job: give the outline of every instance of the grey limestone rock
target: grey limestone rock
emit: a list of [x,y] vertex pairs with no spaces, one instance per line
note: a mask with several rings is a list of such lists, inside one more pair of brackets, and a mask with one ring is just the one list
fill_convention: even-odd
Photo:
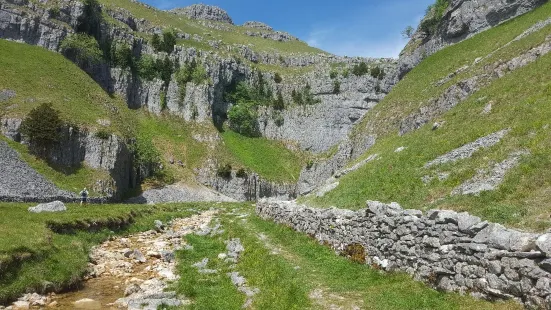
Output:
[[16,92],[12,90],[5,89],[0,91],[0,102],[3,102],[11,99],[15,97],[16,96]]
[[426,168],[450,162],[454,162],[463,159],[470,158],[477,151],[481,149],[490,147],[495,145],[500,142],[503,137],[509,132],[508,128],[500,131],[478,139],[474,142],[468,143],[463,146],[453,150],[446,154],[441,156],[430,162],[425,165],[425,169]]
[[273,28],[266,24],[261,22],[255,21],[247,21],[241,26],[245,27],[259,29],[271,31],[273,30]]
[[191,19],[196,19],[209,20],[232,24],[234,23],[231,18],[226,11],[218,7],[202,4],[195,4],[187,7],[170,10],[170,12],[177,14],[186,16]]
[[31,207],[27,210],[32,213],[53,212],[63,212],[67,210],[67,209],[63,202],[59,201],[55,201],[53,202],[40,204],[34,207]]

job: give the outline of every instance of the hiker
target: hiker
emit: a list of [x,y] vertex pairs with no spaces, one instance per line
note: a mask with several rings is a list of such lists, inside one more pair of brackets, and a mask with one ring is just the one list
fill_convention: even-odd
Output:
[[82,206],[83,204],[87,204],[87,202],[88,194],[89,194],[86,187],[80,192],[81,200],[80,205]]

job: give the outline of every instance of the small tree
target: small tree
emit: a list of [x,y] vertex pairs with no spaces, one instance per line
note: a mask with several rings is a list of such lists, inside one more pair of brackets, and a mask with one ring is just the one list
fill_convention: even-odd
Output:
[[280,83],[282,82],[282,78],[280,74],[279,73],[275,73],[274,77],[274,81],[279,84]]
[[368,65],[364,62],[359,63],[361,64],[357,64],[353,67],[352,72],[354,75],[358,76],[362,76],[368,73],[369,71]]
[[36,149],[40,155],[45,155],[47,150],[52,147],[55,143],[59,142],[60,136],[60,129],[63,124],[59,112],[53,108],[51,103],[44,103],[39,106],[31,110],[30,112],[23,121],[21,127],[21,132],[28,137],[29,141]]
[[339,81],[337,80],[335,80],[333,84],[333,94],[340,94],[340,87],[341,85]]
[[162,48],[162,42],[159,35],[155,33],[152,37],[151,43],[154,49],[158,51]]
[[242,102],[231,107],[228,112],[228,118],[230,122],[230,128],[235,131],[245,136],[254,137],[258,135],[258,123],[257,119],[258,117],[254,103],[248,102]]
[[274,109],[278,110],[282,110],[285,108],[285,104],[284,99],[282,95],[281,91],[278,91],[277,98],[274,102],[273,105]]
[[404,39],[411,39],[413,35],[415,30],[414,29],[412,26],[408,26],[402,31],[402,35]]
[[156,62],[154,58],[150,55],[144,54],[140,59],[138,63],[138,73],[140,77],[146,80],[150,81],[158,77],[158,75],[156,67]]
[[176,36],[173,30],[168,30],[163,32],[162,50],[167,53],[172,53],[176,44]]

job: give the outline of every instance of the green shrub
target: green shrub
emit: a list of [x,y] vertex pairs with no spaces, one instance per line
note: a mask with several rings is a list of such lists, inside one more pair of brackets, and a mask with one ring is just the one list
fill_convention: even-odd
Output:
[[443,17],[444,12],[448,8],[449,4],[449,0],[437,0],[434,4],[429,6],[426,11],[427,17],[421,22],[420,29],[427,34],[431,35],[435,33]]
[[207,81],[208,76],[205,67],[200,65],[196,65],[193,71],[192,70],[191,78],[193,82],[197,85],[203,84],[206,80]]
[[102,59],[103,53],[100,49],[99,45],[95,38],[89,35],[81,33],[77,33],[69,36],[65,38],[61,44],[61,49],[63,54],[69,59],[76,63],[80,66],[99,63]]
[[158,77],[158,74],[156,65],[156,61],[154,57],[150,55],[144,54],[140,59],[138,63],[138,75],[142,78],[146,80],[150,81]]
[[162,50],[167,53],[172,53],[176,44],[176,36],[174,30],[167,30],[163,32]]
[[60,15],[60,8],[58,6],[54,6],[48,10],[49,17],[54,19],[59,17]]
[[171,77],[174,72],[174,65],[172,61],[171,61],[169,57],[165,57],[164,59],[157,59],[155,64],[158,74],[159,78],[165,82],[165,86],[169,86],[168,85],[171,79]]
[[126,43],[122,42],[118,43],[112,45],[111,50],[111,58],[114,66],[119,67],[124,69],[128,68],[132,68],[134,65],[134,59],[132,53],[131,47]]
[[256,110],[257,108],[255,104],[251,102],[242,102],[232,106],[228,112],[228,118],[230,122],[230,128],[235,131],[245,136],[252,137],[258,136],[258,115]]
[[370,70],[370,74],[373,78],[382,79],[384,78],[385,74],[384,69],[378,66],[375,67],[374,67]]
[[307,169],[311,169],[313,167],[314,163],[314,161],[310,159],[310,160],[307,161],[306,169],[307,167]]
[[282,78],[280,74],[279,73],[275,73],[274,77],[274,81],[279,84],[280,83],[281,83],[283,79]]
[[302,105],[303,104],[302,93],[297,91],[293,89],[293,90],[291,95],[294,103],[298,105]]
[[167,93],[166,89],[162,89],[160,93],[160,100],[161,110],[165,110],[167,107]]
[[341,83],[337,80],[335,80],[333,84],[333,94],[340,94],[340,89]]
[[236,176],[236,177],[241,178],[247,178],[248,176],[248,175],[245,169],[243,168],[241,168],[237,171]]
[[369,68],[367,64],[364,62],[359,63],[361,64],[357,64],[353,67],[352,72],[354,75],[358,76],[362,76],[368,73],[369,72]]
[[321,100],[314,97],[314,96],[311,92],[311,87],[308,83],[304,88],[302,92],[302,100],[304,105],[313,105],[317,104],[321,102]]
[[159,35],[155,33],[155,35],[154,33],[151,40],[151,44],[156,51],[158,51],[162,49],[162,42]]
[[30,143],[35,146],[39,155],[45,155],[47,150],[60,140],[60,129],[63,125],[59,112],[53,108],[51,103],[44,103],[39,106],[31,110],[21,124],[21,132],[28,138]]
[[111,137],[111,133],[108,131],[104,129],[100,129],[94,134],[95,136],[96,137],[102,140],[107,140]]
[[285,104],[284,99],[281,92],[279,91],[278,90],[277,99],[273,101],[273,108],[277,110],[281,110],[285,109]]
[[276,110],[275,109],[272,113],[272,119],[273,119],[276,126],[281,127],[284,123],[284,118],[281,112]]
[[226,165],[220,166],[217,169],[217,175],[220,177],[227,179],[231,178],[232,168],[233,167],[229,164],[224,164]]
[[343,78],[348,78],[350,74],[350,70],[347,68],[345,69],[344,70],[342,74]]
[[146,136],[141,136],[136,137],[135,143],[130,146],[133,151],[135,161],[138,166],[148,166],[152,164],[159,163],[161,156],[159,152],[153,143],[151,138]]
[[165,30],[162,34],[162,41],[158,34],[153,35],[151,40],[151,44],[155,50],[155,51],[160,52],[165,52],[169,54],[172,53],[176,44],[176,35],[174,30]]
[[337,78],[338,74],[339,73],[335,70],[331,70],[329,74],[330,78],[333,79]]

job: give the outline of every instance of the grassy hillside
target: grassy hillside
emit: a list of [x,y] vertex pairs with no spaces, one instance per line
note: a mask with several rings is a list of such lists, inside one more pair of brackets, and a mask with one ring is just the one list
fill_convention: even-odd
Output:
[[[219,23],[222,30],[215,29],[201,25],[198,21],[192,20],[185,17],[145,6],[139,3],[127,0],[100,0],[99,2],[108,8],[113,9],[122,8],[127,10],[137,19],[144,19],[149,22],[154,26],[160,26],[168,29],[173,28],[192,35],[196,34],[202,36],[205,41],[212,40],[222,40],[226,45],[238,44],[250,46],[254,50],[260,52],[274,51],[285,54],[294,53],[326,53],[318,49],[310,46],[303,42],[299,41],[282,42],[256,37],[252,37],[245,34],[246,30],[251,31],[251,29],[223,23]],[[197,47],[197,42],[190,40],[182,40],[178,43],[186,46],[188,45]],[[140,35],[148,36],[145,33]],[[209,23],[217,23],[212,21]]]
[[[360,160],[372,154],[379,154],[379,159],[344,177],[337,189],[320,198],[313,199],[314,203],[321,206],[334,206],[356,209],[365,207],[365,200],[397,201],[405,207],[423,209],[440,208],[468,211],[485,219],[519,227],[541,230],[551,227],[549,216],[551,209],[551,146],[549,122],[551,115],[548,107],[551,100],[551,73],[544,69],[551,65],[551,55],[542,56],[538,61],[494,81],[436,120],[445,125],[437,130],[432,131],[432,122],[417,130],[401,137],[397,134],[399,121],[441,94],[445,89],[461,80],[480,74],[497,61],[504,62],[517,56],[542,43],[551,32],[551,27],[546,27],[520,40],[505,45],[538,21],[551,17],[551,2],[536,10],[456,45],[447,48],[428,58],[406,76],[382,102],[368,114],[355,134],[374,133],[378,135],[377,144],[364,155]],[[490,169],[494,163],[500,163],[515,151],[529,151],[530,155],[523,156],[519,166],[507,173],[503,183],[496,191],[483,193],[479,196],[450,196],[452,190],[477,174],[478,169]],[[463,145],[482,137],[507,128],[512,129],[500,143],[490,148],[479,150],[472,158],[424,169],[426,163]],[[441,86],[437,86],[436,82],[465,65],[471,66]],[[441,181],[436,177],[426,185],[421,181],[424,176],[434,176],[440,173],[449,173],[449,178]],[[492,104],[492,111],[486,115],[483,111],[488,103]],[[405,151],[398,153],[393,152],[400,147],[408,147]],[[473,64],[474,60],[489,55],[477,64]]]
[[[231,136],[230,140],[224,143],[220,140],[214,142],[215,152],[212,152],[208,143],[200,142],[192,137],[197,134],[215,136],[219,135],[213,125],[198,125],[186,122],[179,118],[166,115],[156,116],[141,110],[129,110],[121,97],[108,95],[97,83],[75,65],[60,55],[35,46],[0,40],[0,90],[8,89],[16,92],[16,96],[6,101],[0,102],[0,117],[15,117],[22,118],[33,108],[45,102],[50,102],[61,114],[64,121],[93,131],[101,129],[129,138],[138,138],[142,141],[149,141],[159,155],[165,169],[165,182],[194,181],[194,169],[201,167],[209,157],[223,164],[227,163],[253,171],[268,179],[278,181],[293,181],[298,177],[301,162],[296,154],[288,150],[280,143],[265,140]],[[79,170],[65,173],[30,154],[25,146],[10,141],[10,145],[18,151],[26,162],[61,188],[73,191],[86,186],[91,188],[96,180],[107,176],[107,171],[95,171],[84,166]],[[110,120],[111,126],[103,127],[98,124],[98,120]],[[171,160],[183,162],[184,166],[169,164]]]

